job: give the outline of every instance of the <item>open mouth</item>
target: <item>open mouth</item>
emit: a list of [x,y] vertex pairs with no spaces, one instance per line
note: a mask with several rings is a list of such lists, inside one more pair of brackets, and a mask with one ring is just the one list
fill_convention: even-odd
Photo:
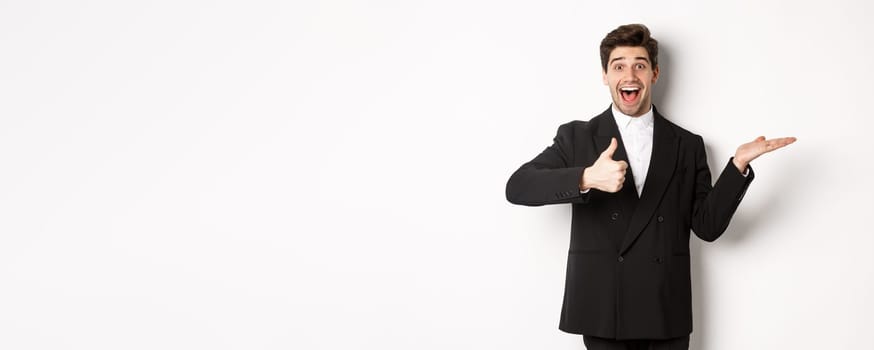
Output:
[[621,87],[620,90],[620,94],[624,103],[632,103],[636,102],[639,96],[640,91],[640,87]]

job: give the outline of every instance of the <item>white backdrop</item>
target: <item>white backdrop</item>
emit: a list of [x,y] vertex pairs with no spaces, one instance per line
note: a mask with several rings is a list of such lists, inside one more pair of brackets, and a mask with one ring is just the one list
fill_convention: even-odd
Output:
[[692,349],[844,349],[868,347],[874,318],[874,230],[865,221],[874,213],[871,152],[874,6],[864,1],[745,1],[707,5],[693,0],[586,3],[582,1],[185,1],[0,1],[0,338],[1,349],[583,349],[581,338],[557,330],[570,225],[570,206],[527,208],[506,203],[503,190],[510,173],[550,144],[558,125],[574,119],[586,120],[609,107],[609,93],[601,82],[597,47],[604,34],[623,23],[645,22],[662,44],[662,77],[656,87],[656,105],[675,122],[705,137],[713,170],[720,170],[737,145],[759,136],[798,136],[797,144],[754,161],[757,176],[727,233],[712,245],[693,239],[695,317]]

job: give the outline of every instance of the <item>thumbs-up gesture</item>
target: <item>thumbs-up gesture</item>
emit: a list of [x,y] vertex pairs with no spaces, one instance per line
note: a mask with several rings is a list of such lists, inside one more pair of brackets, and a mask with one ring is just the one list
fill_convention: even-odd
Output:
[[593,165],[585,169],[581,180],[580,189],[585,190],[592,188],[607,192],[614,193],[620,191],[625,181],[625,176],[628,165],[625,161],[616,161],[612,159],[614,153],[618,146],[617,138],[612,138],[610,144],[606,150],[602,152]]

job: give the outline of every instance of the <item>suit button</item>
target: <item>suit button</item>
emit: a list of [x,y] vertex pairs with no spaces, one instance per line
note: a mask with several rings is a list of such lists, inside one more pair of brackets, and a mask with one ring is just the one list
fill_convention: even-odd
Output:
[[664,221],[664,217],[662,216],[658,216],[657,219],[659,223],[660,221],[660,223]]
[[619,256],[617,260],[619,261],[617,262],[623,262],[624,260],[625,259],[621,256]]
[[654,260],[656,263],[661,264],[663,260],[662,257],[656,257]]
[[617,212],[613,212],[611,216],[611,220],[615,220],[614,221],[618,219],[619,215],[619,213]]

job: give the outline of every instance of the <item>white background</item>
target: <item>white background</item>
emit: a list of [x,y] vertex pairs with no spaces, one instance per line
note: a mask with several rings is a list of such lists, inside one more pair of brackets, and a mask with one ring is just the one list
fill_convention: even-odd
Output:
[[747,1],[706,4],[696,1],[436,1],[141,1],[0,1],[0,349],[583,349],[581,337],[557,331],[570,225],[570,206],[514,207],[503,198],[508,175],[550,144],[558,125],[574,119],[587,120],[610,106],[609,92],[601,83],[598,43],[608,31],[623,23],[645,22],[662,45],[661,71],[655,102],[669,119],[705,137],[713,171],[719,171],[737,146],[758,136],[798,136],[797,144],[754,161],[757,176],[727,233],[712,245],[693,238],[695,321],[692,349],[844,349],[869,347],[874,308],[872,148],[873,6],[864,1]]

